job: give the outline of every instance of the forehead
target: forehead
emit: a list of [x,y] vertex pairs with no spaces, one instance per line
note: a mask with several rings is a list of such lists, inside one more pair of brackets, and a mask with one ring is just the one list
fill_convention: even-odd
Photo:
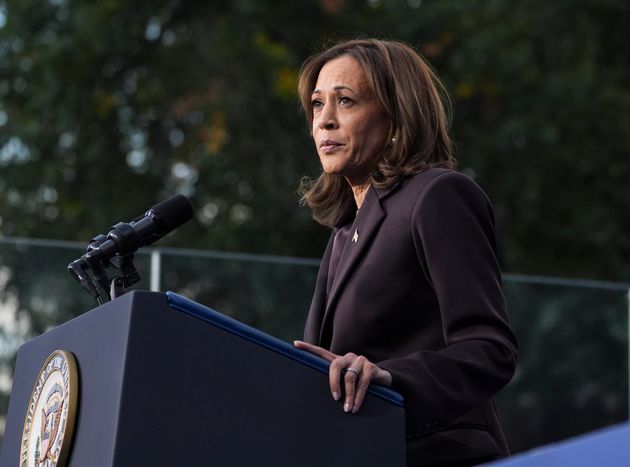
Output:
[[367,76],[361,65],[353,58],[347,55],[343,55],[327,62],[320,70],[315,87],[315,91],[327,91],[334,90],[335,87],[341,86],[348,87],[357,92],[363,90],[369,89]]

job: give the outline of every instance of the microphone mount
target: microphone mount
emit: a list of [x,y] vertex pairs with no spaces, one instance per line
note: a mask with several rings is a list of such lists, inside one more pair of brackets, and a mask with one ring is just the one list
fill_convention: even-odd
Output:
[[[95,299],[99,305],[116,298],[125,293],[127,289],[142,280],[133,262],[137,250],[154,242],[192,218],[193,211],[189,201],[183,195],[176,195],[151,208],[145,215],[129,223],[120,222],[113,226],[107,235],[99,234],[91,240],[87,247],[87,252],[82,256],[68,265],[69,272],[86,292]],[[110,267],[115,269],[114,276],[110,279],[107,271]]]

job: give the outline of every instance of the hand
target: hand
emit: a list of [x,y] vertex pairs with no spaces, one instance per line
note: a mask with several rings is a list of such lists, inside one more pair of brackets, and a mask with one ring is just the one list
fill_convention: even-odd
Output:
[[330,362],[329,375],[330,390],[335,401],[340,399],[341,390],[340,386],[341,374],[345,371],[344,379],[345,399],[343,408],[345,412],[357,413],[360,408],[370,383],[391,386],[392,377],[388,371],[382,369],[364,357],[349,352],[343,356],[337,355],[321,347],[301,341],[294,341],[295,347],[310,352],[323,358]]

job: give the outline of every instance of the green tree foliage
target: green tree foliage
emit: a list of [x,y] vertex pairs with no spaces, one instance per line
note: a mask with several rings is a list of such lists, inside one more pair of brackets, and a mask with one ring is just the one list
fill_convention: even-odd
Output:
[[622,214],[630,203],[627,129],[630,125],[629,57],[630,13],[626,2],[584,0],[551,2],[528,0],[516,4],[503,0],[462,2],[325,0],[301,2],[263,1],[196,1],[140,2],[65,0],[2,2],[0,36],[0,212],[3,234],[85,240],[117,221],[131,218],[156,201],[176,191],[191,195],[196,208],[196,222],[170,238],[173,245],[310,256],[320,255],[326,235],[297,204],[296,182],[304,173],[317,173],[317,162],[295,96],[296,71],[303,59],[328,41],[359,35],[399,38],[417,46],[433,64],[453,93],[454,129],[462,170],[475,175],[495,203],[507,270],[522,272],[627,280],[630,267],[623,259],[630,251],[629,222]]
[[306,213],[297,208],[295,189],[298,177],[306,170],[309,151],[294,96],[294,70],[304,52],[295,55],[281,42],[270,39],[274,31],[265,31],[265,21],[247,4],[232,6],[202,2],[163,2],[162,8],[148,2],[58,2],[43,4],[26,1],[5,6],[6,24],[2,30],[2,70],[4,123],[2,138],[2,213],[4,234],[87,240],[116,220],[132,218],[149,205],[177,190],[191,196],[197,209],[197,221],[177,238],[179,244],[199,247],[306,254],[317,234]]

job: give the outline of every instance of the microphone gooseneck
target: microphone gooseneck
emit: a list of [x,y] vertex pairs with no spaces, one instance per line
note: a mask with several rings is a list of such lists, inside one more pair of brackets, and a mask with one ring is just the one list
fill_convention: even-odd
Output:
[[[172,231],[185,223],[193,217],[193,209],[188,199],[182,195],[176,195],[150,208],[144,215],[129,223],[120,222],[114,225],[106,235],[101,234],[93,238],[88,245],[86,254],[68,265],[68,270],[81,286],[85,290],[101,304],[123,293],[125,288],[139,281],[140,277],[132,262],[135,252],[141,248],[150,245]],[[105,270],[111,265],[120,271],[121,275],[110,280]]]

